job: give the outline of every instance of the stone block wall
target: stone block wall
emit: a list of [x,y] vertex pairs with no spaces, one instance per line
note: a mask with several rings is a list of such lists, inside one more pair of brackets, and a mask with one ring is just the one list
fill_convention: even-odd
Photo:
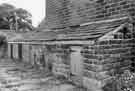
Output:
[[69,48],[65,47],[61,45],[61,46],[56,45],[52,50],[53,53],[55,53],[55,56],[53,64],[53,73],[57,76],[58,75],[59,77],[59,75],[63,76],[68,77],[68,76],[70,72],[70,55]]
[[[82,54],[84,58],[84,77],[90,79],[91,82],[89,82],[94,84],[93,80],[94,81],[97,83],[100,83],[99,88],[103,86],[108,80],[117,75],[123,73],[124,70],[130,70],[132,68],[132,64],[134,61],[135,57],[134,52],[135,54],[135,39],[116,39],[118,40],[114,40],[98,41],[94,43],[96,44],[85,47],[82,51]],[[85,82],[84,84],[86,84]]]
[[[36,45],[28,45],[26,46],[25,44],[25,49],[26,49],[28,50],[25,50],[25,59],[28,59],[29,57],[29,60],[32,65],[37,67],[40,68],[48,70],[52,72],[56,75],[60,75],[67,76],[68,72],[70,68],[69,67],[70,64],[69,57],[68,49],[65,48],[60,46],[59,48],[58,45],[48,45],[34,44]],[[29,47],[27,46],[31,46]],[[26,48],[30,48],[28,49]]]
[[39,44],[32,44],[28,46],[30,47],[29,48],[30,52],[29,50],[30,55],[29,59],[30,57],[30,63],[34,66],[39,67],[37,68],[42,68],[42,69],[46,67],[46,63],[47,57],[48,57],[46,51],[47,53],[45,45]]
[[128,16],[128,13],[135,15],[134,13],[135,7],[135,1],[133,0],[47,0],[46,5],[47,6],[46,11],[46,22],[45,26],[48,26],[50,28],[62,28],[64,27],[77,25],[88,22],[103,20],[108,19],[118,18],[126,16]]

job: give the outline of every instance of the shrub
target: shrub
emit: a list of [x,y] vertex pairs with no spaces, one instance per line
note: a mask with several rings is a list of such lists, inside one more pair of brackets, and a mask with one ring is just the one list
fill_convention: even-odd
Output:
[[123,74],[120,74],[118,75],[109,82],[103,87],[103,91],[135,91],[135,73],[130,72],[129,70],[125,70]]

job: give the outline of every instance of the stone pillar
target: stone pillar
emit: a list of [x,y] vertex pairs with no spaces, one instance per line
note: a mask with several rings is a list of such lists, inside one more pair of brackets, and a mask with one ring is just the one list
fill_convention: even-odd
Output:
[[23,57],[23,61],[28,62],[29,62],[29,45],[25,44],[24,44],[22,48],[24,49],[22,49],[23,53],[22,51]]
[[8,58],[11,58],[11,46],[9,42],[8,45]]
[[13,55],[14,59],[18,59],[18,44],[13,44]]

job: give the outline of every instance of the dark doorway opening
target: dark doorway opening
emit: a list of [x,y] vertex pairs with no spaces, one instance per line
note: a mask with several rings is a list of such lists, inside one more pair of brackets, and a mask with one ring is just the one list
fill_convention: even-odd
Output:
[[22,44],[18,44],[18,53],[19,59],[22,59]]
[[11,49],[10,53],[11,51],[10,55],[11,53],[11,59],[13,59],[13,45],[11,43],[10,47]]

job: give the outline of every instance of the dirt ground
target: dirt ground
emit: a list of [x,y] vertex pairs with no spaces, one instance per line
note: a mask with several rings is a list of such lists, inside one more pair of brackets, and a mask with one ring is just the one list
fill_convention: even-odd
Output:
[[27,64],[20,62],[16,62],[12,60],[8,59],[1,59],[0,62],[0,91],[86,91],[86,90],[78,88],[74,85],[63,81],[63,82],[57,79],[55,79],[55,77],[45,70],[44,71],[38,70]]

